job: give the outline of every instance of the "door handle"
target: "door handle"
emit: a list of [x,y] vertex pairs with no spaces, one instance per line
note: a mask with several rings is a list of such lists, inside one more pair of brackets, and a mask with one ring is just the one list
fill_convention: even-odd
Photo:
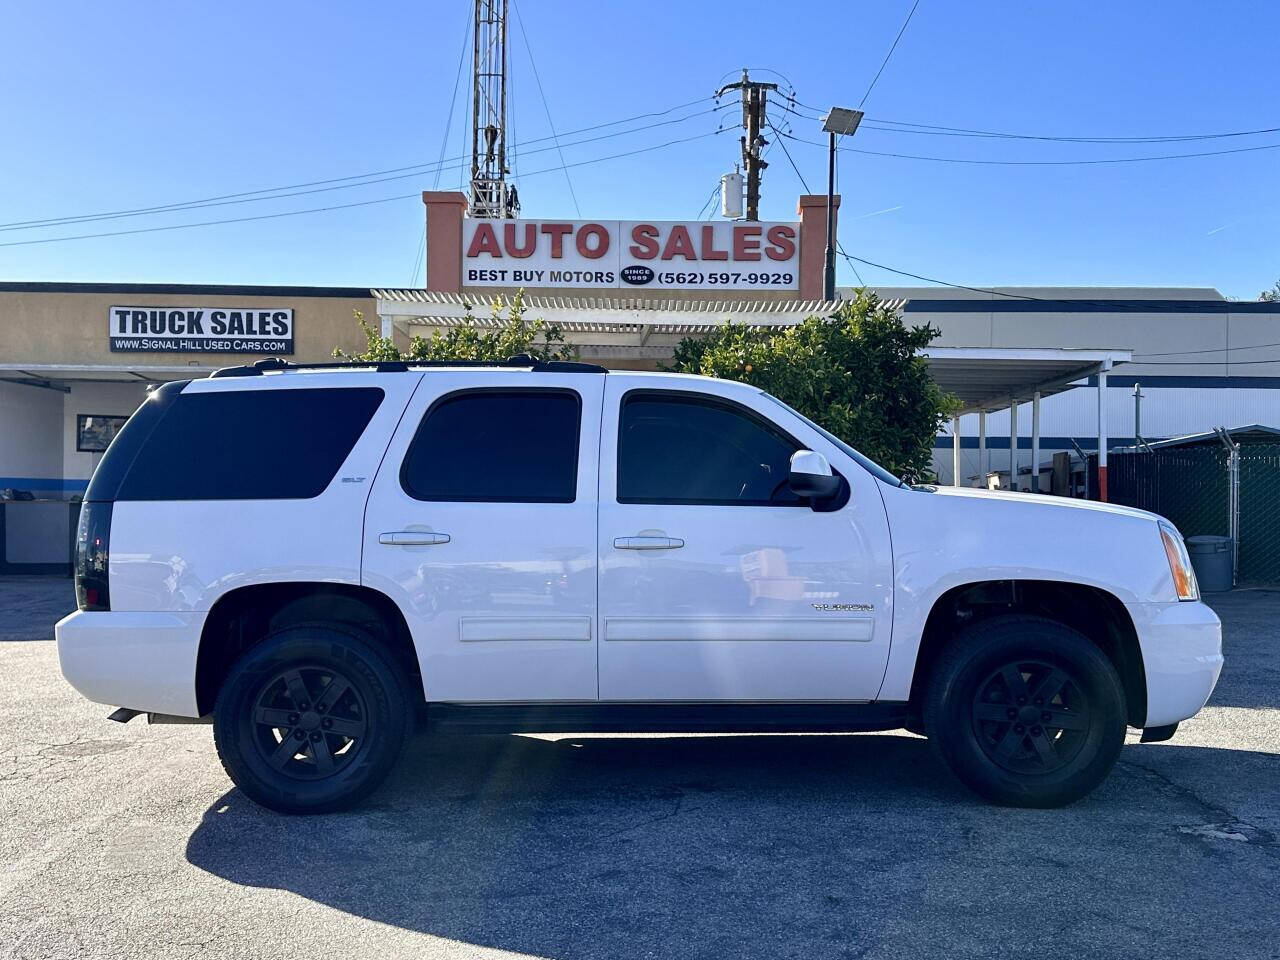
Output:
[[419,531],[392,531],[379,534],[378,543],[386,545],[432,545],[449,543],[451,539],[449,534]]
[[615,538],[613,542],[615,549],[624,550],[663,550],[680,548],[684,546],[684,539],[661,536],[631,536]]

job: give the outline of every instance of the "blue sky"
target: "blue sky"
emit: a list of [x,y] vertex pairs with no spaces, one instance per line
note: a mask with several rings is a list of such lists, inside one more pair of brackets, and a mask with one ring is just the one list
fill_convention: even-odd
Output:
[[[323,0],[164,5],[117,0],[13,5],[5,13],[7,44],[0,66],[8,138],[0,159],[0,222],[9,223],[165,204],[434,162],[440,155],[470,2],[348,3]],[[1249,300],[1280,276],[1277,183],[1280,149],[1172,161],[1088,166],[984,166],[848,154],[841,157],[842,239],[846,251],[888,265],[962,284],[1206,285]],[[1167,2],[1075,3],[924,0],[865,106],[870,119],[1065,136],[1156,136],[1280,127],[1280,4]],[[523,0],[517,4],[557,130],[570,131],[706,98],[702,104],[629,126],[693,115],[681,122],[564,148],[569,164],[708,133],[690,142],[569,170],[582,217],[693,219],[737,156],[736,132],[713,133],[738,112],[705,113],[715,86],[743,66],[780,71],[805,105],[858,104],[912,1],[713,4],[651,0],[642,5],[570,0]],[[423,221],[421,202],[411,199],[247,223],[0,248],[0,279],[321,284],[392,286],[412,283]],[[1080,144],[912,135],[863,128],[847,145],[861,149],[971,159],[1050,160],[1145,156],[1280,143],[1280,135],[1166,144]],[[152,216],[0,232],[0,243],[264,214],[381,199],[437,186],[431,172],[359,188]],[[555,151],[516,155],[525,217],[574,217],[574,206],[563,174]],[[519,29],[512,32],[514,141],[546,138],[549,126]],[[768,156],[762,218],[793,219],[800,183],[776,143]],[[825,150],[795,141],[787,145],[814,191],[824,189]],[[444,157],[461,154],[468,108],[465,76]],[[797,136],[820,141],[819,123],[773,111]],[[914,283],[874,268],[858,268],[866,283]],[[445,170],[438,186],[457,186],[459,171]],[[842,262],[840,283],[855,282]],[[617,132],[627,125],[563,139]]]

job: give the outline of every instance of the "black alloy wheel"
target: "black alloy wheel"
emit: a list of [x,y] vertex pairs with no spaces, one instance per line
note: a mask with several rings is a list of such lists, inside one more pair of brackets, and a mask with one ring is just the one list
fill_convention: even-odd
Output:
[[367,731],[367,709],[364,700],[350,679],[334,669],[316,663],[289,667],[270,678],[263,687],[254,707],[253,720],[256,726],[254,740],[262,758],[272,767],[288,776],[306,780],[326,777],[341,771],[358,755]]
[[219,756],[228,775],[247,796],[267,808],[287,813],[320,813],[349,809],[378,787],[393,767],[404,746],[413,712],[402,672],[388,651],[362,637],[328,625],[299,625],[276,632],[251,648],[234,664],[219,693],[214,712],[214,737]]
[[1088,703],[1078,683],[1065,669],[1043,661],[1017,659],[991,672],[977,687],[972,704],[974,731],[984,752],[996,764],[1016,774],[1051,773],[1069,764],[1088,741],[1089,719]]
[[1077,801],[1096,787],[1112,768],[1124,743],[1127,714],[1123,686],[1113,663],[1097,645],[1075,629],[1040,616],[1012,615],[981,621],[956,634],[931,668],[923,703],[924,726],[935,751],[957,778],[985,798],[1001,804],[1030,807],[1057,807]]

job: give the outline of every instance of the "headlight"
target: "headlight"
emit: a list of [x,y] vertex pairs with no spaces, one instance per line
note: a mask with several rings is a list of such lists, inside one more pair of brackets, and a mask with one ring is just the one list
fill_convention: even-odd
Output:
[[1198,584],[1182,537],[1175,528],[1164,522],[1159,522],[1159,528],[1164,548],[1169,564],[1172,577],[1179,600],[1199,600]]

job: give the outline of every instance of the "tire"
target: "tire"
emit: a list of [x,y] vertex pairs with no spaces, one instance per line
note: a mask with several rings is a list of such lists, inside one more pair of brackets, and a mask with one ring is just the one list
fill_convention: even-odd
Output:
[[380,785],[399,759],[410,727],[412,710],[405,686],[392,661],[380,649],[358,637],[325,625],[292,626],[273,634],[254,646],[233,666],[220,691],[214,708],[214,741],[224,769],[239,789],[260,805],[282,813],[325,813],[348,809],[361,801]]
[[987,800],[1010,806],[1051,808],[1071,804],[1091,792],[1109,773],[1123,746],[1126,728],[1126,708],[1122,681],[1107,656],[1084,635],[1055,621],[1033,616],[1008,616],[981,622],[963,631],[939,657],[929,681],[924,706],[925,727],[933,748],[958,779]]

